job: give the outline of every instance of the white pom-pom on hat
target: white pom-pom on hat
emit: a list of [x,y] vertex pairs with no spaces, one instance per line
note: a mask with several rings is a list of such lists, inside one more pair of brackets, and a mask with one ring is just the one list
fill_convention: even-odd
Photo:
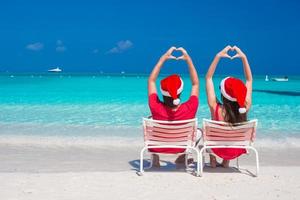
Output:
[[176,106],[180,104],[180,99],[176,98],[178,99],[175,99],[173,100],[173,104],[176,105]]
[[244,108],[239,108],[239,113],[243,114],[246,113],[247,109],[246,111],[246,108],[242,107]]

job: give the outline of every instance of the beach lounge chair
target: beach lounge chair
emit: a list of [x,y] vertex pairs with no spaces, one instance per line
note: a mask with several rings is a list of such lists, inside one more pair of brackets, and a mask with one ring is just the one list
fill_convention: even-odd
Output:
[[[231,125],[225,122],[203,119],[203,128],[202,132],[203,146],[200,151],[201,156],[200,159],[200,175],[202,176],[203,172],[203,168],[204,158],[203,153],[205,153],[206,149],[217,148],[245,148],[248,152],[249,148],[255,152],[256,160],[256,177],[259,172],[259,162],[258,153],[256,149],[252,146],[256,135],[257,119],[253,120],[242,123]],[[238,157],[237,159],[237,168],[239,169]]]
[[[166,121],[156,120],[145,118],[143,118],[144,145],[140,153],[140,170],[139,174],[142,175],[144,171],[143,162],[144,156],[144,152],[152,148],[180,148],[185,150],[182,154],[187,154],[185,161],[187,167],[187,158],[189,153],[195,152],[197,157],[196,175],[198,176],[200,172],[199,164],[200,156],[199,150],[196,146],[197,121],[197,118],[189,120],[173,121]],[[150,167],[147,168],[152,168],[152,159],[151,159]],[[153,153],[148,151],[152,157]]]

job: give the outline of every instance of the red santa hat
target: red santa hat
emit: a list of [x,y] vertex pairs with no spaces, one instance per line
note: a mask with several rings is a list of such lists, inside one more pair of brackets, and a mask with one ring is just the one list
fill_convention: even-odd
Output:
[[239,109],[239,113],[244,114],[242,113],[246,113],[245,102],[247,91],[247,89],[244,83],[239,79],[231,77],[226,77],[228,78],[225,78],[221,81],[220,88],[222,95],[227,99],[234,102],[237,102],[240,108]]
[[172,97],[173,99],[173,104],[175,105],[179,105],[180,101],[180,100],[178,97],[178,95],[182,92],[184,83],[183,84],[183,80],[178,75],[174,74],[167,77],[162,80],[161,79],[160,85],[161,93],[165,96]]

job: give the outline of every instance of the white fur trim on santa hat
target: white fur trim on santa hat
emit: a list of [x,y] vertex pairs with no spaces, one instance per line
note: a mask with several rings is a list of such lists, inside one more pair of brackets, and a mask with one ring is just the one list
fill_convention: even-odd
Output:
[[229,78],[231,77],[228,77],[224,78],[221,82],[220,86],[221,88],[220,89],[223,96],[227,99],[231,101],[232,101],[236,102],[237,100],[237,99],[232,97],[226,93],[225,88],[225,81]]
[[178,99],[174,99],[173,102],[174,105],[179,105],[180,103],[180,99],[176,98]]
[[[181,93],[183,91],[184,83],[182,79],[180,77],[181,82],[181,86],[180,87],[177,91],[177,95]],[[166,96],[171,97],[171,96],[168,91],[163,90],[160,85],[160,89],[163,96]]]
[[246,111],[246,108],[242,107],[244,108],[239,108],[239,113],[243,114],[246,113],[247,109]]

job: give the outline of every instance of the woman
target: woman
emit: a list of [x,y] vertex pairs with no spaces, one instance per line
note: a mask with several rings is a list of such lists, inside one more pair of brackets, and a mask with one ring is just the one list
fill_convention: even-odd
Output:
[[[196,69],[193,64],[192,60],[188,54],[185,49],[181,48],[171,47],[159,60],[155,66],[149,77],[148,82],[148,99],[149,107],[151,111],[153,119],[158,120],[167,120],[171,121],[178,120],[185,120],[194,118],[196,114],[198,106],[199,86],[199,82]],[[163,97],[163,101],[160,101],[157,94],[156,84],[156,80],[159,74],[160,70],[163,65],[165,61],[170,59],[181,60],[185,60],[188,65],[192,86],[190,98],[187,102],[180,104],[180,96],[183,90],[183,82],[179,75],[172,75],[165,78],[160,82],[160,87]],[[155,149],[151,149],[151,152],[164,153],[172,153],[170,154],[182,153],[185,149],[163,149],[157,148]],[[157,154],[153,154],[153,167],[160,167],[159,161],[159,157]],[[177,58],[172,55],[172,52],[176,50],[182,52],[182,56]],[[177,157],[175,163],[183,163],[185,159],[184,155]]]
[[[212,119],[218,121],[223,121],[228,122],[232,124],[247,121],[247,113],[251,107],[252,95],[252,75],[250,67],[246,55],[236,46],[232,47],[228,46],[216,55],[206,75],[206,87],[208,106],[209,104]],[[245,84],[239,79],[231,77],[228,77],[222,80],[220,85],[222,104],[218,101],[215,94],[213,81],[212,78],[218,63],[221,58],[231,58],[229,59],[239,58],[242,60],[246,82]],[[245,149],[221,148],[219,149],[213,149],[210,155],[210,159],[211,167],[215,168],[217,164],[215,155],[223,159],[222,166],[225,167],[229,167],[229,161],[247,152]],[[228,56],[228,51],[236,51],[236,55],[232,57]]]

